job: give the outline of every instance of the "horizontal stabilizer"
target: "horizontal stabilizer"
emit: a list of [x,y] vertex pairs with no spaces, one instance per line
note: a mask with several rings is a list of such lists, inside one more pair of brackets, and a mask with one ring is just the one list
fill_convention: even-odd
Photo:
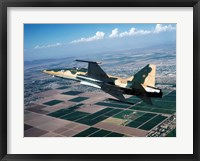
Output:
[[152,105],[152,103],[151,98],[145,95],[144,96],[140,95],[135,95],[138,97],[146,103]]
[[138,97],[146,103],[152,105],[152,103],[151,98],[146,95],[146,91],[143,86],[139,83],[138,84],[137,80],[134,80],[133,84],[133,88],[137,90],[138,92],[139,90],[139,94],[136,94],[137,98]]

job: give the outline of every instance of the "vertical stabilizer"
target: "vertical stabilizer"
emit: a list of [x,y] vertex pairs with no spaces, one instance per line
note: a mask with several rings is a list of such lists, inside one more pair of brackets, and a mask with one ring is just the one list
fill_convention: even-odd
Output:
[[148,104],[152,105],[152,102],[150,97],[148,97],[147,93],[146,88],[151,87],[155,88],[155,79],[156,69],[156,65],[150,64],[147,65],[137,73],[134,75],[134,79],[132,81],[132,87],[136,92],[136,96],[138,97]]
[[150,64],[149,64],[146,66],[137,73],[134,76],[134,80],[141,84],[145,85],[146,86],[156,87],[155,86],[155,81],[156,69],[156,65]]

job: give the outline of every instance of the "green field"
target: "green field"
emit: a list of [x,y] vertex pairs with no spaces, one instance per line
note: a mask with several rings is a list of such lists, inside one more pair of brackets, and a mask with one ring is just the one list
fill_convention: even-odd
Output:
[[51,100],[51,101],[43,103],[43,104],[51,106],[58,104],[62,102],[63,102],[65,101],[57,100]]
[[65,115],[59,118],[61,118],[67,120],[74,121],[81,118],[86,116],[89,115],[89,114],[85,112],[76,111],[74,112],[73,112],[69,114]]
[[113,103],[103,102],[99,102],[95,104],[97,105],[106,106],[120,108],[127,108],[131,105],[128,104],[118,103]]
[[64,92],[61,94],[68,95],[73,95],[71,96],[77,95],[83,93],[79,91],[67,91],[69,92]]
[[166,114],[173,114],[177,111],[175,109],[173,110],[166,109],[158,108],[151,108],[151,112],[154,112]]
[[150,113],[145,113],[145,114],[138,118],[132,121],[125,126],[127,126],[135,128],[139,127],[141,125],[153,117],[157,115],[156,114]]
[[110,117],[124,110],[118,109],[113,109],[112,111],[108,112],[105,114],[103,115],[105,116]]
[[86,129],[86,130],[79,133],[74,136],[76,137],[85,137],[99,130],[100,129],[92,127],[88,129]]
[[135,104],[136,103],[141,102],[141,99],[135,96],[132,96],[126,99],[126,100],[131,103]]
[[140,127],[139,128],[139,129],[148,130],[152,129],[154,127],[161,122],[167,118],[167,117],[160,115],[158,115],[151,120],[146,123]]
[[110,131],[104,130],[100,130],[96,132],[91,135],[88,136],[90,137],[103,137],[111,133]]
[[176,128],[170,132],[167,136],[168,137],[176,137]]
[[123,134],[122,134],[114,132],[109,131],[96,128],[92,127],[90,128],[85,130],[75,135],[74,137],[88,137],[86,136],[93,137],[121,137],[125,135]]
[[76,122],[88,125],[90,125],[90,126],[102,121],[106,119],[107,118],[109,117],[107,116],[103,115],[110,111],[114,109],[110,108],[107,108],[105,109],[104,109],[93,114],[87,116],[83,118],[76,120]]
[[89,98],[87,97],[78,97],[71,99],[68,101],[76,102],[80,102],[85,100]]
[[59,118],[57,117],[61,117],[70,113],[71,113],[76,109],[77,109],[82,105],[84,104],[77,104],[79,105],[75,105],[68,108],[64,108],[56,111],[48,114],[50,116]]
[[119,133],[113,132],[105,136],[108,137],[121,137],[125,135]]

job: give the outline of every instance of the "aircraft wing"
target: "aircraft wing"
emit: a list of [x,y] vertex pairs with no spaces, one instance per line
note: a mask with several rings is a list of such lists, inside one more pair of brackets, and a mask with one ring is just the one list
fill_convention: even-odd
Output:
[[124,96],[123,95],[123,94],[118,87],[112,85],[106,84],[105,84],[101,86],[101,89],[105,92],[120,100],[121,101],[126,102],[126,100]]
[[102,69],[98,64],[99,63],[91,61],[79,60],[75,60],[79,62],[84,62],[88,63],[88,71],[87,75],[90,77],[100,80],[104,82],[112,82],[112,81],[108,76]]

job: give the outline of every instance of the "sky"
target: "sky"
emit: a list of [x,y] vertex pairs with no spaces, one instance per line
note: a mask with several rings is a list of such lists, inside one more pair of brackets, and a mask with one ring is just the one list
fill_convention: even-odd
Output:
[[176,43],[176,24],[24,24],[24,55],[25,61],[38,60],[43,59],[64,58],[72,56],[83,56],[89,54],[95,54],[103,52],[112,51],[126,50],[127,49],[144,48],[157,45],[171,43]]

